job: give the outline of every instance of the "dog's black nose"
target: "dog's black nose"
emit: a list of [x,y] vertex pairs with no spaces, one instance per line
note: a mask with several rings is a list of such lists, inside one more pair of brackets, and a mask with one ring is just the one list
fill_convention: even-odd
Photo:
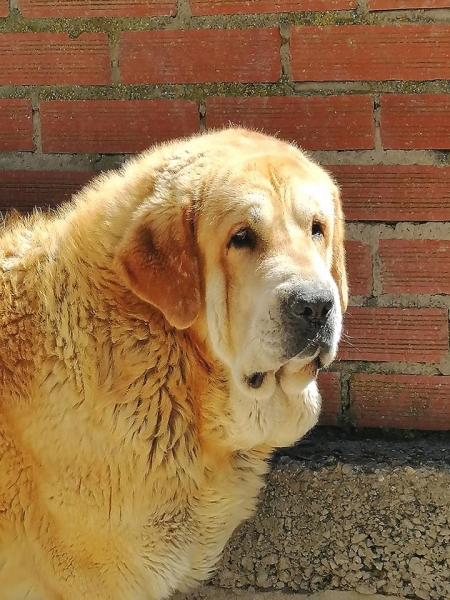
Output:
[[324,282],[302,282],[288,288],[281,298],[280,313],[284,335],[284,358],[289,359],[307,350],[313,355],[319,347],[323,350],[332,347],[333,334],[335,325],[334,321],[335,309],[335,298],[332,286]]
[[332,290],[321,285],[311,285],[307,286],[297,286],[290,291],[286,299],[284,308],[287,319],[292,322],[296,322],[308,328],[320,329],[326,322],[329,315],[334,306],[334,302]]

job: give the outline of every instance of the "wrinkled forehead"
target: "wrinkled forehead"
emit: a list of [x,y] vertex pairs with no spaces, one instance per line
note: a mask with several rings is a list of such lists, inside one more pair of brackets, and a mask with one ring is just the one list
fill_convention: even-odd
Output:
[[318,166],[308,161],[304,165],[290,161],[284,164],[279,160],[261,160],[245,165],[240,165],[234,169],[230,169],[215,179],[210,186],[205,204],[205,215],[216,221],[228,222],[241,220],[253,224],[271,224],[280,219],[291,218],[300,223],[310,221],[312,217],[326,218],[334,213],[334,203],[335,187],[330,177]]

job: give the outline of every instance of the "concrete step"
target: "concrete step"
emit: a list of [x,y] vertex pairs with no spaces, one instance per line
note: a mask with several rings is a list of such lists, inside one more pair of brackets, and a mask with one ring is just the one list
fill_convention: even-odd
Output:
[[276,458],[256,515],[237,530],[227,547],[217,573],[210,584],[188,598],[195,599],[212,598],[277,600],[298,598],[320,600],[342,600],[398,598],[450,600],[450,438],[447,434],[424,435],[409,439],[337,439],[337,432],[318,429],[294,449]]
[[225,590],[211,586],[207,586],[202,588],[189,596],[177,597],[173,600],[183,599],[196,600],[398,600],[399,596],[387,596],[378,594],[374,595],[364,595],[354,592],[350,592],[328,591],[311,594],[289,594],[277,592],[253,592]]

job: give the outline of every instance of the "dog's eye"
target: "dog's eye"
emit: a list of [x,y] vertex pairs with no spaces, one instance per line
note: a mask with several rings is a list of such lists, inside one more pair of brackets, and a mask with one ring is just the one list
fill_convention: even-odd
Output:
[[256,245],[256,235],[251,229],[247,228],[242,228],[235,233],[229,240],[228,247],[233,247],[239,249],[243,248],[254,249]]
[[312,237],[318,238],[324,236],[324,229],[321,223],[320,222],[315,220],[312,224],[311,233]]

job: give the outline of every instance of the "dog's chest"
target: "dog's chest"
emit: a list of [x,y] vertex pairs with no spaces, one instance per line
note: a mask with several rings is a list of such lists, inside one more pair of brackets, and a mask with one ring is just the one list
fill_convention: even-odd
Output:
[[172,500],[160,506],[140,531],[140,563],[148,583],[155,598],[162,598],[176,590],[185,591],[210,576],[228,539],[237,525],[252,514],[256,504],[256,500],[263,483],[262,476],[266,469],[265,461],[247,454],[234,457],[229,464],[214,473],[210,472],[200,485],[195,485],[189,490],[180,488]]

